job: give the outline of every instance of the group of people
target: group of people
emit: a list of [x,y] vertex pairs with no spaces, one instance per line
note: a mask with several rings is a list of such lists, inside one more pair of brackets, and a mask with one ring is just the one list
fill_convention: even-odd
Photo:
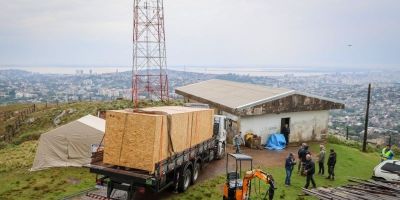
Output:
[[[309,188],[310,182],[315,189],[316,186],[315,180],[314,175],[316,171],[315,167],[315,163],[312,158],[311,152],[308,150],[309,146],[305,143],[303,143],[298,151],[298,158],[299,162],[298,164],[297,173],[301,175],[306,176],[306,183],[304,188]],[[294,167],[297,163],[293,153],[289,153],[289,155],[286,159],[285,164],[286,175],[285,182],[286,187],[291,185],[291,177]],[[336,163],[336,153],[334,149],[330,149],[330,151],[327,163],[328,171],[328,176],[325,178],[329,179],[334,180],[335,176],[334,170]],[[324,175],[325,171],[325,164],[324,166],[326,154],[324,145],[320,145],[320,151],[317,156],[318,158],[318,164],[319,168],[318,173],[320,175]]]

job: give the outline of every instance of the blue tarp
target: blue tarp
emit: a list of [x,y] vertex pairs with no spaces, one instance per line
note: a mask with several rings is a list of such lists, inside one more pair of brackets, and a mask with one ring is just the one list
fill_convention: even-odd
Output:
[[265,148],[271,150],[280,150],[285,148],[286,144],[286,142],[283,134],[277,133],[269,136],[266,143]]

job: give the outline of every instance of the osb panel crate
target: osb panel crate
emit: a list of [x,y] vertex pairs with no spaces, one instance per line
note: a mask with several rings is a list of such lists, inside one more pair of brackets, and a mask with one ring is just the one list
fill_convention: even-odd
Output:
[[180,152],[190,147],[200,143],[212,137],[213,115],[213,110],[209,109],[192,108],[173,106],[157,107],[143,109],[141,112],[123,111],[107,111],[106,126],[106,130],[104,142],[105,146],[103,159],[104,163],[144,170],[153,173],[156,163],[170,156],[174,153]]

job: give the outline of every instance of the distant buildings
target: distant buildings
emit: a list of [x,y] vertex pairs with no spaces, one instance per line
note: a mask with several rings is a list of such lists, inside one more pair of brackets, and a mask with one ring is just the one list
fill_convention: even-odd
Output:
[[[302,77],[295,74],[289,76],[266,77],[229,74],[216,75],[175,71],[169,71],[170,97],[179,98],[174,92],[174,88],[215,78],[239,82],[243,82],[274,87],[282,87],[339,100],[345,102],[346,108],[342,110],[330,111],[330,130],[339,134],[345,134],[347,125],[351,136],[359,137],[359,133],[363,131],[368,83],[372,82],[372,96],[370,110],[370,126],[383,129],[382,133],[374,134],[373,137],[395,131],[400,131],[400,85],[398,79],[400,72],[393,71],[387,72],[338,73]],[[40,74],[17,70],[0,70],[0,104],[25,102],[65,102],[75,100],[94,100],[98,101],[120,98],[131,99],[131,72],[123,72],[103,74],[98,74],[88,71],[79,70],[73,75],[51,74]],[[398,139],[400,142],[400,134],[397,134]],[[396,133],[393,138],[396,138]]]

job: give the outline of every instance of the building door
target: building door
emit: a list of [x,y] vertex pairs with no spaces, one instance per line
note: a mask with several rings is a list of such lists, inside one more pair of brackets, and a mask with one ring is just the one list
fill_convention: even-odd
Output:
[[287,124],[288,124],[289,129],[290,127],[290,118],[282,118],[281,121],[281,133],[282,133],[286,123]]

